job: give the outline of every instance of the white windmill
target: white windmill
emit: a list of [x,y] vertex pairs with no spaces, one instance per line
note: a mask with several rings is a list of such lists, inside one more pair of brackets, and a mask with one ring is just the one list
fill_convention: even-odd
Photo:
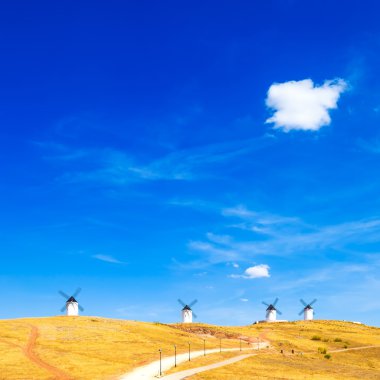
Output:
[[74,298],[80,293],[81,289],[82,288],[78,288],[74,293],[74,294],[70,296],[63,292],[64,291],[59,291],[59,295],[60,293],[66,300],[66,301],[65,305],[61,308],[61,312],[65,311],[66,309],[66,315],[69,316],[78,316],[79,314],[78,308],[80,311],[84,311],[83,307],[82,306],[78,304],[77,300]]
[[192,317],[197,318],[197,315],[192,311],[191,307],[195,305],[198,302],[197,299],[196,299],[189,304],[185,304],[181,299],[178,299],[178,301],[183,307],[182,312],[181,310],[182,318],[182,323],[192,323]]
[[266,322],[275,322],[277,318],[276,316],[277,312],[280,316],[282,313],[275,307],[279,299],[277,297],[274,302],[271,304],[267,304],[266,302],[262,302],[266,307],[267,305],[266,314]]
[[312,306],[317,300],[318,299],[315,299],[311,302],[310,303],[306,303],[303,299],[300,299],[300,302],[303,304],[304,308],[300,311],[299,315],[304,314],[304,320],[313,320],[314,318],[314,310]]

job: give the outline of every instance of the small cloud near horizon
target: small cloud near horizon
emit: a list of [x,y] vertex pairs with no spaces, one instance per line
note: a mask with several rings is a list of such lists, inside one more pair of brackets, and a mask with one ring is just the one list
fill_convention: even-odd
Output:
[[251,279],[262,278],[266,278],[270,277],[270,276],[269,272],[270,268],[268,265],[264,264],[260,264],[247,268],[244,272],[244,274],[240,275],[235,275],[233,274],[228,277],[233,278],[238,278]]

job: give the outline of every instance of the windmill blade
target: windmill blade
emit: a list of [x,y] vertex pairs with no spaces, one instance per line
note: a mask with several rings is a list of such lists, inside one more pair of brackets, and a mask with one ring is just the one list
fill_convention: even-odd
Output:
[[315,299],[308,305],[311,306],[316,302],[317,302],[317,299]]
[[75,298],[76,296],[77,298],[77,296],[81,291],[82,289],[81,288],[77,288],[77,289],[72,296]]
[[263,304],[268,307],[270,306],[270,305],[263,301],[262,300],[262,304]]
[[297,314],[300,315],[303,313],[304,313],[304,309],[303,309]]
[[192,314],[194,318],[198,318],[196,314],[193,312]]
[[190,308],[198,302],[198,300],[196,299],[194,300],[188,305]]
[[300,299],[300,301],[306,308],[307,304],[303,299]]
[[64,312],[66,308],[66,305],[64,306],[60,309],[60,312]]
[[184,307],[187,305],[180,299],[176,300]]
[[282,315],[282,312],[277,309],[276,308],[277,314]]
[[78,303],[78,306],[79,310],[83,312],[84,310],[84,308],[80,305]]
[[279,299],[277,298],[276,298],[272,305],[275,306],[277,303]]
[[60,290],[59,289],[58,293],[63,296],[66,300],[70,298],[71,297],[62,291]]

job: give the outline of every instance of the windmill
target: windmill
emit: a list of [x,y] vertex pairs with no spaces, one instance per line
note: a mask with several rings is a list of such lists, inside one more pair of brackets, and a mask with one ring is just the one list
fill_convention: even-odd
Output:
[[314,310],[312,307],[312,305],[318,300],[316,299],[309,303],[307,303],[302,299],[300,299],[300,302],[303,304],[304,308],[300,311],[299,315],[302,315],[300,314],[304,313],[304,320],[313,320],[314,318]]
[[83,307],[79,305],[75,297],[77,297],[81,290],[81,288],[79,288],[70,296],[68,295],[62,291],[57,292],[62,295],[66,300],[66,301],[65,305],[60,309],[62,313],[65,309],[66,311],[66,315],[69,316],[78,316],[78,308],[80,311],[84,311]]
[[180,299],[178,299],[178,302],[183,306],[182,313],[182,323],[192,323],[192,317],[197,318],[197,315],[194,313],[193,312],[191,308],[193,306],[198,302],[197,299],[193,300],[190,304],[186,304]]
[[266,307],[267,305],[266,314],[266,321],[269,322],[275,322],[276,320],[276,313],[280,314],[279,315],[283,314],[275,307],[279,299],[277,297],[272,304],[267,304],[266,302],[262,302]]

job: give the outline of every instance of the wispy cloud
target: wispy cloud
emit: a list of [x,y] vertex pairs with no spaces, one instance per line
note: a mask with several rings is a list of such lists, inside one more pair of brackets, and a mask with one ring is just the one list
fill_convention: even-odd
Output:
[[94,259],[102,261],[109,263],[116,264],[125,264],[125,262],[123,262],[113,257],[113,256],[101,254],[96,254],[92,256]]
[[307,79],[299,81],[291,81],[283,83],[275,83],[270,86],[267,96],[266,103],[269,108],[274,110],[274,115],[266,120],[267,123],[273,123],[275,128],[288,132],[292,130],[302,130],[317,131],[322,127],[330,124],[331,120],[329,110],[337,108],[337,103],[340,96],[347,88],[347,83],[342,79],[339,78],[334,80],[327,80],[320,86],[315,85],[311,79]]
[[133,182],[144,181],[169,180],[184,180],[188,181],[216,176],[215,167],[225,162],[230,161],[272,144],[272,139],[265,137],[248,140],[240,140],[211,144],[185,149],[172,149],[158,157],[151,157],[139,158],[123,151],[112,148],[75,148],[52,142],[34,143],[47,152],[44,156],[46,159],[64,164],[64,173],[58,180],[72,183],[85,182],[97,182],[118,185],[125,185]]
[[[223,238],[224,234],[219,240],[214,234],[207,233],[206,240],[190,241],[189,248],[202,254],[205,261],[211,264],[222,262],[241,261],[246,262],[263,255],[282,256],[312,254],[316,252],[322,254],[327,249],[346,252],[353,246],[380,242],[380,218],[364,219],[337,224],[320,226],[307,224],[298,218],[251,211],[241,206],[234,208],[225,209],[221,212],[226,218],[226,228],[246,231],[251,234],[239,239],[230,235],[228,239]],[[236,223],[227,223],[232,219]]]
[[369,259],[366,263],[362,264],[355,263],[351,264],[340,263],[331,263],[327,266],[315,269],[302,275],[301,277],[291,276],[287,273],[285,277],[279,277],[277,282],[271,284],[273,290],[279,292],[311,288],[317,287],[322,283],[326,284],[330,287],[334,286],[336,288],[346,287],[348,281],[353,281],[354,277],[362,282],[369,281],[371,277],[371,273],[377,273],[380,265],[374,260]]
[[360,138],[357,142],[357,145],[364,151],[375,154],[380,154],[380,139],[378,138],[374,139],[369,141],[361,139]]

